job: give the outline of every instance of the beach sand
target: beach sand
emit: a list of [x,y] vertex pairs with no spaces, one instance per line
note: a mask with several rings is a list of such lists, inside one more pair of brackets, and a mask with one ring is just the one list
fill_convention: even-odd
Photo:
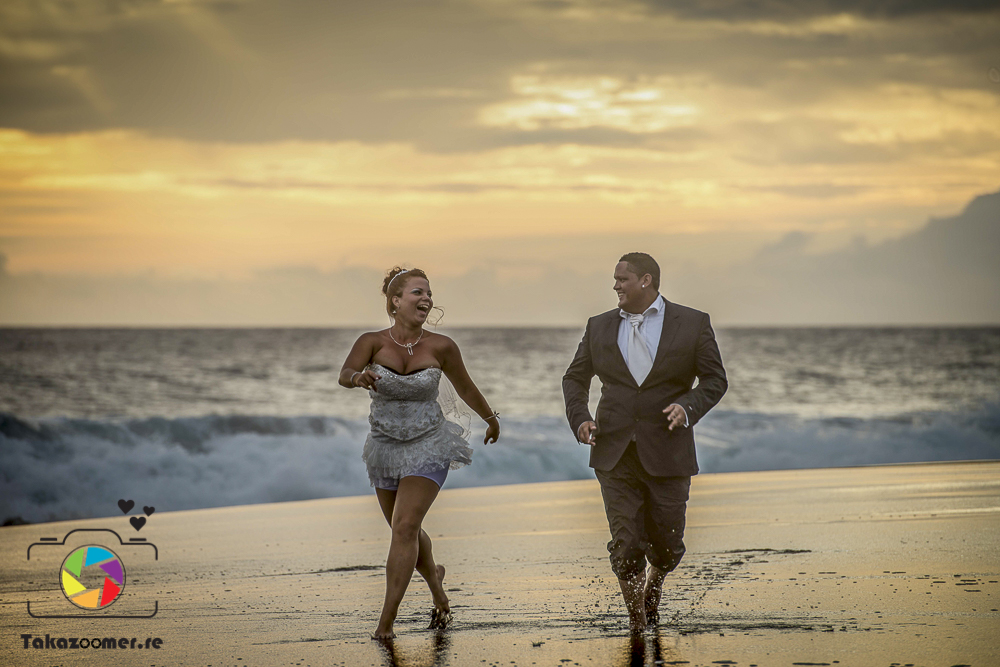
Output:
[[[986,462],[698,475],[693,481],[686,538],[688,552],[678,570],[666,579],[660,627],[639,642],[630,641],[623,604],[607,559],[608,530],[596,480],[443,490],[425,522],[438,562],[448,567],[445,581],[456,620],[446,632],[427,631],[432,598],[416,575],[402,604],[392,648],[368,640],[381,606],[389,531],[372,496],[174,512],[159,507],[138,534],[124,517],[1,528],[0,664],[7,665],[560,665],[839,665],[990,666],[1000,662],[1000,462]],[[73,533],[64,544],[27,548],[42,537],[60,537],[77,528],[111,528],[125,540],[141,536],[157,546],[158,561],[149,547],[116,546],[100,534],[127,566],[123,596],[106,610],[119,615],[158,613],[152,618],[99,618],[104,612],[75,610],[59,591],[58,572],[72,546],[97,542],[97,533]],[[161,638],[161,649],[23,649],[22,634],[56,638]],[[75,618],[34,619],[27,614],[28,601],[34,614],[66,614]]]

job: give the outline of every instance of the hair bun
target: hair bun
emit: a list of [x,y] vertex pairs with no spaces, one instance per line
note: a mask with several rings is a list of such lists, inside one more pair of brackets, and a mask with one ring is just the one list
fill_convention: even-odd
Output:
[[407,270],[399,266],[395,266],[388,271],[384,279],[382,287],[382,294],[388,296],[388,288],[395,277],[402,273],[406,272]]

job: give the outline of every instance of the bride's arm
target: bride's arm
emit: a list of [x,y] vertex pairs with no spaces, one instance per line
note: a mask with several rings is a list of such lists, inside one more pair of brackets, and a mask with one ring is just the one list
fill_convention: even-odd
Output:
[[366,370],[375,352],[375,334],[369,332],[364,334],[356,341],[343,366],[338,381],[340,385],[349,388],[362,387],[368,389],[374,389],[374,382],[381,378],[370,369]]
[[498,418],[470,376],[464,364],[461,353],[456,343],[448,337],[442,336],[445,341],[443,346],[441,359],[443,372],[451,382],[460,398],[486,422],[488,427],[486,441],[495,442],[499,437],[500,430]]

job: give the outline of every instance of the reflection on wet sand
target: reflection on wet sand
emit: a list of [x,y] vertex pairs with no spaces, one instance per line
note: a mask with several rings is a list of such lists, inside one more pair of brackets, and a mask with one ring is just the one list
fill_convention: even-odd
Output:
[[626,639],[619,652],[619,658],[615,664],[619,667],[650,667],[668,664],[685,662],[673,644],[676,639],[664,636],[658,628],[652,633],[633,635]]
[[447,664],[450,644],[450,639],[445,629],[433,632],[431,645],[420,650],[412,651],[407,656],[392,638],[378,641],[386,667],[442,667]]

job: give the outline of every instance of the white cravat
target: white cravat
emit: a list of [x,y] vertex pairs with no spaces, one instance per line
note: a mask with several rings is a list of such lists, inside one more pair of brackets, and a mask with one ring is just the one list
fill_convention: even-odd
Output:
[[628,313],[627,318],[630,327],[627,346],[628,354],[628,368],[638,384],[641,385],[651,370],[653,361],[643,336],[639,328],[645,318],[645,314],[634,314]]

